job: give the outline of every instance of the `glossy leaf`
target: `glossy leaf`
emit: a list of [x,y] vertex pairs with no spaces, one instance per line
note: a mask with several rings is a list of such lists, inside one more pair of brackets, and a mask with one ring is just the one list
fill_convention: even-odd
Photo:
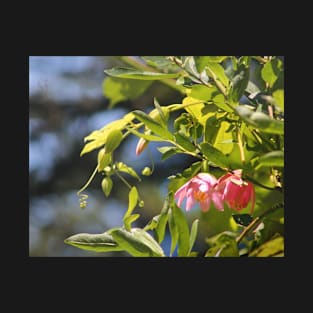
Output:
[[217,130],[213,146],[224,154],[229,154],[232,150],[234,146],[233,139],[233,135],[231,131],[227,131],[231,125],[230,123],[226,121],[221,121],[220,126]]
[[189,248],[188,255],[190,255],[191,251],[196,239],[198,230],[199,220],[200,219],[196,219],[192,224],[191,231],[190,230],[189,244]]
[[218,166],[224,167],[228,167],[229,165],[229,161],[227,157],[219,150],[213,147],[211,144],[207,143],[202,143],[201,145],[200,143],[201,150],[205,157],[210,161],[214,163]]
[[105,233],[99,234],[94,234],[82,233],[71,236],[64,240],[65,243],[81,249],[90,251],[99,252],[121,251],[123,250],[117,243],[113,238],[113,237],[106,232]]
[[121,248],[126,251],[133,256],[142,257],[160,257],[164,256],[163,250],[157,242],[153,238],[151,235],[142,229],[138,228],[132,228],[130,232],[122,228],[117,228],[110,231],[110,233],[115,241],[116,241]]
[[118,67],[112,69],[104,70],[104,73],[110,76],[120,78],[124,78],[142,80],[158,80],[170,78],[177,78],[179,75],[179,73],[162,73],[143,71],[138,70],[130,68]]
[[141,111],[137,110],[132,112],[137,119],[145,124],[147,127],[148,128],[156,134],[163,138],[171,140],[173,137],[173,135],[165,128],[160,124],[158,123],[148,115]]
[[175,64],[173,64],[173,62],[169,60],[164,56],[142,56],[142,60],[143,58],[147,63],[149,65],[155,67],[159,69],[163,69],[167,71],[177,71],[181,69]]
[[219,63],[226,59],[227,58],[229,57],[227,56],[209,56],[208,59],[209,62],[212,62]]
[[272,151],[268,153],[261,156],[258,161],[262,166],[275,167],[275,166],[279,167],[283,167],[284,165],[284,152],[279,150],[280,151]]

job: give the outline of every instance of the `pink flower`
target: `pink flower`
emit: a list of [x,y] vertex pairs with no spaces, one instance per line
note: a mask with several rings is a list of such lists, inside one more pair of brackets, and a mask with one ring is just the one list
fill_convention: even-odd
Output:
[[222,198],[222,193],[214,188],[217,182],[217,180],[214,176],[207,173],[199,173],[194,177],[182,186],[177,190],[174,197],[180,207],[185,197],[186,199],[186,211],[188,211],[194,206],[196,201],[198,201],[200,205],[201,210],[205,212],[209,210],[211,201],[212,200],[215,206],[218,210],[223,211],[224,209]]
[[238,211],[239,211],[247,207],[251,200],[251,214],[254,208],[255,202],[255,193],[253,184],[250,182],[246,182],[241,178],[242,174],[242,170],[238,169],[233,171],[219,178],[217,182],[215,189],[223,193],[222,199],[227,203],[229,207]]

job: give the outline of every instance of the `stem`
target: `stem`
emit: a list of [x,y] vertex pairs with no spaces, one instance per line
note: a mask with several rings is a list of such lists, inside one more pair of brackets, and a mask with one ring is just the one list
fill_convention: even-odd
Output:
[[212,72],[210,68],[207,67],[207,71],[209,72],[211,76],[214,81],[214,82],[217,87],[222,93],[225,97],[227,96],[226,92],[226,88],[223,86],[221,82],[216,79],[216,74],[215,76],[214,72]]
[[[132,66],[137,69],[146,71],[155,72],[156,72],[155,69],[147,65],[143,64],[128,56],[121,56],[120,59],[125,63]],[[163,80],[159,80],[159,82],[170,87],[183,94],[183,88],[178,85],[176,85],[176,81],[175,81],[172,79],[161,79]]]
[[80,193],[84,191],[89,185],[96,174],[98,169],[98,165],[97,165],[94,171],[91,175],[86,183],[77,193],[78,197],[80,194]]
[[123,182],[130,190],[132,187],[126,180],[123,176],[118,173],[118,171],[115,171],[115,173]]
[[240,157],[243,164],[245,163],[245,158],[243,145],[242,140],[240,133],[240,129],[238,127],[237,130],[237,136],[238,144],[240,152]]
[[256,224],[261,222],[262,219],[276,210],[280,208],[283,203],[279,203],[273,206],[262,214],[254,219],[242,232],[236,239],[237,244],[239,244],[242,239],[246,236],[249,231],[253,229]]

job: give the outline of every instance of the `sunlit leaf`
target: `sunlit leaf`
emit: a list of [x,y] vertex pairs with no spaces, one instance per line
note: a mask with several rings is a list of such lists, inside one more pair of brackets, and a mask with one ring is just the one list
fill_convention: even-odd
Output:
[[110,153],[114,151],[120,144],[123,138],[123,136],[120,130],[116,129],[112,129],[108,134],[105,146],[105,153]]
[[140,214],[132,214],[134,215],[130,215],[125,218],[124,218],[123,222],[124,222],[125,229],[129,231],[130,231],[131,227],[131,224],[135,221],[140,217]]
[[[207,66],[214,74],[217,79],[223,83],[223,85],[227,87],[229,84],[229,80],[225,73],[225,68],[224,70],[223,66],[218,63],[215,63],[211,62],[207,64]],[[210,76],[210,73],[209,74]]]
[[284,237],[280,236],[278,237],[266,242],[253,251],[249,254],[249,257],[283,257],[284,255]]
[[132,177],[137,178],[140,182],[141,180],[141,179],[134,169],[133,168],[126,165],[125,163],[121,162],[117,162],[116,165],[117,170],[121,172],[124,172],[132,176]]
[[110,233],[115,241],[116,241],[121,248],[126,251],[133,256],[142,257],[160,257],[164,256],[163,250],[157,242],[153,238],[151,235],[142,229],[138,228],[132,228],[130,232],[122,228],[117,228],[110,231]]
[[142,80],[158,80],[170,78],[177,78],[179,75],[179,73],[158,73],[154,72],[142,71],[130,68],[118,67],[112,69],[104,70],[104,73],[110,76],[120,78],[124,78]]
[[106,233],[98,234],[94,234],[82,233],[71,236],[64,240],[65,243],[84,250],[99,252],[122,251],[123,249],[117,243],[113,238],[112,236],[105,232]]
[[275,103],[279,106],[282,111],[284,111],[284,90],[280,89],[277,90],[273,92],[273,97],[275,101]]
[[233,140],[233,135],[231,131],[226,132],[229,128],[231,124],[230,123],[226,121],[221,121],[220,126],[217,131],[214,142],[213,146],[223,153],[226,154],[230,153],[232,150],[234,145]]
[[137,119],[144,123],[147,127],[148,128],[156,134],[163,138],[171,140],[173,137],[173,135],[165,128],[160,124],[150,117],[150,116],[143,112],[138,110],[132,112]]
[[153,82],[151,81],[145,81],[141,80],[141,81],[130,79],[123,79],[111,77],[107,77],[103,83],[103,93],[106,98],[110,99],[109,107],[113,107],[116,104],[122,101],[129,100],[133,100],[137,98],[144,93]]
[[112,154],[110,153],[105,153],[105,149],[103,147],[98,153],[97,162],[98,160],[98,170],[99,172],[103,171],[105,167],[109,165],[112,161]]
[[139,132],[134,129],[128,128],[127,130],[131,133],[137,136],[138,137],[143,138],[149,141],[154,141],[161,142],[166,141],[166,140],[162,138],[157,136],[151,135],[145,133],[141,133]]
[[209,56],[196,56],[194,57],[196,66],[199,73],[201,73],[204,69],[208,62],[209,62],[210,58]]
[[134,186],[133,186],[130,191],[128,197],[128,209],[125,214],[124,217],[124,222],[126,218],[129,217],[136,206],[138,201],[138,192],[136,187]]
[[282,65],[282,61],[277,58],[273,58],[273,59],[265,64],[261,72],[261,75],[264,81],[268,83],[270,87],[272,87],[278,78],[281,70]]

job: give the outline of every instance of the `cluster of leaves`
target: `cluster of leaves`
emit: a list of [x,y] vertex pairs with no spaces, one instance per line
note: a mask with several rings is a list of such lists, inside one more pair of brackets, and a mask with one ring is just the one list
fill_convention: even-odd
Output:
[[[101,252],[114,251],[126,251],[133,256],[166,256],[161,245],[168,225],[171,238],[170,257],[177,246],[177,256],[198,256],[198,252],[192,250],[197,236],[199,219],[195,219],[190,227],[184,213],[176,204],[174,200],[175,191],[198,173],[218,170],[225,172],[236,169],[243,169],[243,178],[252,182],[256,188],[257,207],[253,216],[246,213],[240,214],[233,214],[231,219],[232,231],[228,230],[206,240],[208,248],[204,256],[282,256],[284,252],[284,239],[283,235],[284,213],[283,195],[284,179],[284,65],[283,57],[237,56],[179,56],[155,57],[149,56],[138,59],[123,57],[123,61],[132,66],[104,70],[109,77],[104,80],[104,93],[111,101],[111,106],[126,99],[134,99],[145,92],[153,81],[158,81],[181,92],[184,97],[181,103],[162,105],[154,98],[154,109],[149,112],[135,110],[95,131],[84,138],[86,143],[81,152],[81,156],[98,148],[97,165],[92,177],[99,173],[104,175],[101,185],[105,196],[109,197],[113,184],[111,176],[116,174],[129,188],[129,203],[123,219],[123,225],[100,234],[78,234],[65,239],[66,243],[81,249]],[[142,177],[130,166],[114,159],[114,152],[129,135],[137,136],[145,146],[151,141],[162,142],[167,144],[159,148],[163,161],[178,154],[192,155],[197,160],[179,174],[169,177],[168,194],[160,211],[143,229],[132,227],[132,223],[141,217],[139,213],[133,213],[136,207],[145,208],[136,187],[129,184],[122,175],[126,173],[141,181]],[[263,191],[275,193],[274,201],[260,202],[259,197]],[[171,112],[181,112],[171,124]],[[81,195],[81,208],[86,206],[85,195]],[[150,170],[145,167],[141,175],[150,175]]]

